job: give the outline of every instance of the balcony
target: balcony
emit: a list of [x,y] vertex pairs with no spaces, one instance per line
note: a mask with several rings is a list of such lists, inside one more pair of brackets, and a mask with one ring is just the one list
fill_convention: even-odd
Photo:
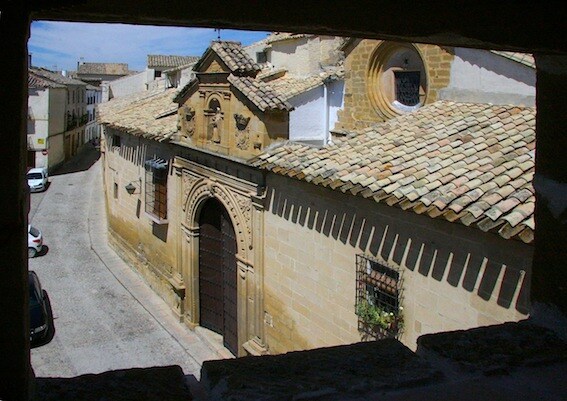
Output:
[[71,130],[72,129],[77,128],[86,124],[88,120],[88,113],[87,115],[86,113],[82,115],[77,117],[69,114],[67,116],[67,130]]

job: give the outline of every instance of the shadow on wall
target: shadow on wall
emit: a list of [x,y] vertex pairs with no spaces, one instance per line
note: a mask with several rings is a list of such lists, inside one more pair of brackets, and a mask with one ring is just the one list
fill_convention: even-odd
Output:
[[269,189],[267,195],[269,212],[293,223],[317,232],[353,247],[355,251],[367,253],[440,282],[445,281],[454,287],[461,287],[470,292],[474,292],[484,300],[489,300],[497,292],[497,304],[508,309],[512,307],[526,315],[529,311],[529,287],[531,272],[531,246],[511,240],[505,240],[492,233],[484,233],[479,230],[413,213],[364,199],[295,181],[293,186],[281,180],[283,191],[277,191],[278,178],[275,185]]

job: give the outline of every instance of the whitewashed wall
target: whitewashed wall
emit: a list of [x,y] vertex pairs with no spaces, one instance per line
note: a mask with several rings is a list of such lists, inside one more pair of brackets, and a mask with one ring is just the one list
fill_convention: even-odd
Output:
[[335,81],[328,84],[327,89],[328,103],[329,111],[328,116],[329,122],[328,127],[331,131],[334,127],[339,118],[338,115],[339,110],[344,109],[344,81]]
[[288,101],[296,108],[290,113],[290,129],[289,139],[293,141],[299,141],[306,142],[316,145],[326,145],[330,137],[329,130],[333,128],[338,119],[338,111],[343,107],[344,89],[344,81],[337,81],[324,85],[320,86],[297,96]]
[[449,86],[440,92],[440,99],[470,102],[479,102],[497,104],[512,104],[530,106],[535,106],[535,87],[536,73],[535,69],[485,50],[455,48],[455,58],[451,68],[451,78]]
[[143,91],[147,89],[147,85],[153,78],[153,70],[147,70],[136,74],[125,77],[112,81],[107,84],[109,87],[112,98],[116,98]]
[[290,114],[289,122],[290,126],[289,135],[289,139],[293,141],[316,141],[324,144],[326,140],[325,125],[325,108],[324,87],[320,86],[312,90],[297,96],[289,101],[295,108]]

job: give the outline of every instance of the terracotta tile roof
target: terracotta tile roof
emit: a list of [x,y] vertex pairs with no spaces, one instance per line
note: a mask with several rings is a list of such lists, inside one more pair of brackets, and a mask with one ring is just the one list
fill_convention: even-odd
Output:
[[322,148],[287,142],[271,149],[251,160],[252,165],[285,176],[292,177],[336,190],[368,198],[407,210],[497,233],[504,238],[516,238],[528,243],[533,242],[535,197],[532,182],[534,172],[535,112],[533,108],[439,101],[420,110],[376,125],[361,132],[353,132],[333,145]]
[[34,74],[31,70],[28,73],[28,88],[65,88],[65,85],[59,84],[55,82],[41,76]]
[[499,55],[520,63],[532,68],[536,69],[535,60],[532,54],[515,52],[497,51],[493,50],[492,52]]
[[86,62],[78,66],[77,74],[91,74],[114,75],[129,75],[128,64],[126,63],[98,63]]
[[197,62],[199,60],[199,56],[188,56],[166,55],[147,55],[147,65],[149,68],[160,67],[167,67],[165,68],[177,67]]
[[282,67],[276,68],[270,64],[266,63],[262,65],[262,69],[260,73],[255,78],[260,79],[266,82],[282,76],[286,74],[287,70],[286,69]]
[[265,39],[268,44],[280,41],[295,39],[306,37],[312,35],[304,34],[291,33],[283,32],[273,32]]
[[30,67],[29,71],[33,72],[36,75],[62,85],[77,85],[84,86],[88,85],[85,82],[75,79],[64,76],[62,74],[55,72],[42,68]]
[[232,73],[241,73],[250,72],[255,74],[261,70],[260,65],[253,61],[243,48],[240,42],[226,41],[213,41],[210,47],[206,50],[204,54],[196,64],[194,68],[197,71],[205,60],[205,56],[208,52],[213,51],[219,56]]
[[285,98],[284,98],[269,85],[260,80],[249,77],[240,77],[231,74],[228,78],[228,81],[262,111],[271,110],[284,110],[289,111],[293,110],[293,106],[287,102]]
[[336,70],[330,71],[307,77],[301,77],[285,76],[271,80],[268,83],[273,90],[279,94],[281,98],[288,100],[302,93],[306,92],[323,84],[328,79],[339,79],[344,76],[344,69],[338,69]]
[[130,96],[120,97],[98,105],[98,113],[97,122],[133,135],[159,141],[164,141],[168,139],[177,132],[177,111],[178,105],[172,101],[176,91],[176,87],[165,90],[145,91]]

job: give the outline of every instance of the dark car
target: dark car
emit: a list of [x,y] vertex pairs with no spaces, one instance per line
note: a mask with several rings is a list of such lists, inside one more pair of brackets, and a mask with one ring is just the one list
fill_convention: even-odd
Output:
[[29,271],[29,294],[30,298],[29,302],[30,324],[30,340],[32,344],[45,339],[49,331],[49,323],[50,321],[48,312],[47,297],[46,291],[42,290],[39,279],[36,273],[32,271]]

